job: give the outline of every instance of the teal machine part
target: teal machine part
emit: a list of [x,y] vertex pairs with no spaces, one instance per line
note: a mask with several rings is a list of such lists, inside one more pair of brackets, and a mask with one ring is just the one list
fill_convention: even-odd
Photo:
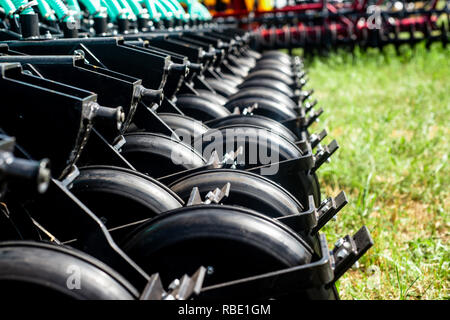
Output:
[[190,17],[191,16],[187,13],[185,11],[181,4],[176,0],[166,0],[169,1],[174,6],[179,14],[181,20],[182,19],[184,21],[188,21]]
[[149,19],[150,17],[150,16],[147,11],[142,6],[138,1],[139,0],[126,0],[134,14],[139,18],[145,19]]
[[133,12],[130,6],[126,0],[117,0],[117,1],[128,19],[132,21],[136,21],[137,19],[136,15]]
[[10,17],[13,16],[16,11],[16,8],[14,4],[11,0],[0,0],[0,5],[5,11],[6,15]]
[[175,7],[167,0],[156,0],[157,5],[158,4],[165,9],[166,12],[170,13],[169,16],[170,17],[169,20],[171,20],[174,18],[179,19],[179,13],[177,12]]
[[[37,38],[39,35],[39,17],[31,7],[31,3],[26,0],[12,0],[9,2],[3,1],[1,4],[4,8],[9,17],[14,21],[11,25],[15,32],[20,33],[22,38],[28,38],[26,39]],[[11,11],[14,7],[15,11]]]
[[156,9],[160,15],[162,21],[163,20],[172,20],[173,18],[173,13],[167,10],[165,6],[158,0],[155,0],[154,2]]
[[177,1],[171,0],[160,0],[166,7],[166,8],[172,12],[173,12],[175,18],[181,20],[186,21],[185,12],[181,5]]
[[147,9],[144,8],[138,0],[126,0],[124,1],[128,1],[128,3],[135,16],[137,16],[137,25],[138,29],[142,31],[143,30],[145,31],[149,29],[148,28],[153,26],[153,22],[150,22],[150,14],[149,14]]
[[93,17],[94,24],[93,27],[97,35],[101,35],[106,34],[108,30],[107,15],[107,8],[101,5],[101,0],[80,0],[83,5],[87,10],[90,16]]
[[95,18],[101,18],[106,17],[106,8],[101,6],[101,4],[100,0],[80,0],[81,3],[85,6],[89,13],[91,15]]
[[116,22],[118,26],[118,30],[120,33],[124,33],[128,31],[130,25],[130,21],[138,21],[138,25],[142,19],[145,19],[145,12],[139,10],[139,7],[135,6],[134,11],[141,13],[139,21],[136,16],[133,12],[132,9],[126,0],[101,0],[105,5],[108,11],[108,16],[112,22]]
[[105,9],[106,7],[106,12],[108,16],[111,20],[111,21],[115,21],[115,16],[113,20],[112,16],[113,14],[113,10],[110,5],[110,4],[105,1],[106,0],[101,0],[101,4]]
[[159,22],[161,18],[161,14],[157,9],[155,4],[155,0],[143,0],[139,2],[146,4],[145,5],[146,7],[151,20],[155,22]]
[[68,9],[76,13],[76,17],[80,19],[82,17],[82,13],[79,5],[78,0],[66,0]]
[[45,0],[37,0],[38,5],[38,9],[44,19],[48,21],[56,21],[57,19],[55,15],[49,5]]
[[[16,9],[18,9],[22,6],[26,6],[28,3],[28,1],[26,0],[12,0],[12,2],[14,5]],[[20,14],[22,15],[26,15],[35,14],[34,10],[30,7],[26,7]]]
[[207,21],[212,19],[211,15],[205,6],[196,0],[179,0],[179,2],[185,4],[187,7],[188,12],[192,19],[193,18],[197,18],[201,20]]
[[74,23],[75,19],[71,14],[69,10],[65,4],[60,0],[46,0],[48,4],[54,11],[58,20],[62,21],[63,22],[70,22]]
[[102,0],[102,4],[107,8],[107,12],[109,17],[112,22],[116,22],[118,18],[119,19],[127,19],[127,16],[125,10],[123,10],[117,0]]

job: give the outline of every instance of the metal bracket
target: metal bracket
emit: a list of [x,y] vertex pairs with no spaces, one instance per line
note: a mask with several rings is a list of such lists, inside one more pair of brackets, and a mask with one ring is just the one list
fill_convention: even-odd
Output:
[[308,198],[309,207],[307,211],[301,212],[297,214],[286,216],[278,217],[274,219],[286,225],[296,232],[306,231],[306,233],[309,233],[311,229],[315,228],[317,224],[318,220],[318,214],[315,205],[314,197],[311,194]]
[[315,160],[315,164],[313,170],[314,171],[316,171],[339,147],[339,146],[336,140],[333,140],[330,144],[319,151],[314,155]]
[[311,146],[311,148],[315,148],[327,135],[327,130],[325,129],[320,132],[321,133],[315,134],[311,134],[308,140]]
[[119,135],[121,136],[117,137],[115,142],[113,146],[114,149],[120,152],[120,151],[122,147],[126,142],[126,140],[124,136],[123,135]]
[[2,151],[9,152],[13,152],[15,147],[15,138],[13,137],[8,136],[2,133],[0,133],[0,150]]
[[314,89],[312,89],[308,91],[301,91],[299,95],[299,98],[302,103],[306,100],[314,93]]
[[305,111],[305,113],[307,113],[313,109],[313,108],[318,102],[319,101],[315,100],[310,103],[311,102],[305,102],[303,106]]
[[325,235],[319,235],[320,251],[319,255],[321,258],[316,261],[306,264],[262,274],[209,286],[202,288],[201,297],[208,299],[218,299],[227,295],[242,298],[251,296],[258,299],[265,299],[285,296],[291,294],[295,294],[309,288],[322,286],[325,284],[331,284],[334,276],[330,260],[330,254],[326,240]]
[[302,115],[301,115],[297,117],[291,118],[284,120],[279,121],[281,124],[285,126],[292,131],[295,132],[300,128],[303,128],[304,126],[305,119],[303,115],[304,111],[302,110],[304,109],[299,108],[298,110]]
[[61,182],[63,186],[64,185],[66,187],[69,185],[79,176],[80,172],[77,166],[73,165],[70,172],[65,176]]
[[198,295],[201,291],[203,282],[206,272],[206,268],[201,267],[190,277],[185,275],[180,279],[175,279],[169,286],[168,291],[164,290],[160,277],[158,273],[153,274],[150,278],[146,286],[140,296],[140,300],[187,300],[193,295]]
[[303,154],[310,153],[312,153],[312,147],[307,139],[303,136],[302,135],[302,139],[294,142],[297,147],[301,150]]
[[349,202],[344,191],[342,191],[334,198],[330,197],[323,201],[318,209],[318,223],[312,231],[312,235],[316,233],[334,216]]
[[374,243],[366,226],[362,226],[354,236],[350,236],[348,235],[343,238],[339,239],[335,244],[334,249],[329,253],[334,261],[334,282],[338,280],[342,275],[358,261],[360,257],[364,255],[367,250],[372,247]]
[[160,113],[173,113],[183,115],[185,114],[169,99],[165,96],[161,105],[159,106],[158,111]]
[[308,127],[312,125],[320,116],[323,112],[323,110],[321,107],[320,109],[314,112],[311,116],[306,119],[305,120],[305,126]]
[[308,77],[304,77],[304,75],[302,76],[301,74],[299,75],[303,77],[301,77],[298,79],[297,86],[300,90],[301,89],[306,85],[309,80]]

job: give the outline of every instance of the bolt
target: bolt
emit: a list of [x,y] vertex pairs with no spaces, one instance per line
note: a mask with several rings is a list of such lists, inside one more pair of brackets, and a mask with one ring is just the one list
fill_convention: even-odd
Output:
[[343,238],[341,238],[335,242],[335,247],[339,247],[343,245],[345,241]]
[[330,207],[329,206],[327,203],[320,211],[324,213],[328,211]]
[[40,193],[44,193],[47,189],[49,185],[50,178],[51,178],[50,170],[48,167],[49,161],[48,159],[44,159],[40,162],[39,166],[39,170],[37,180],[37,184],[38,192]]
[[74,53],[74,55],[78,55],[83,57],[84,59],[85,55],[85,52],[82,50],[75,50]]
[[341,259],[345,258],[348,254],[348,251],[345,249],[340,250],[337,254],[337,256],[340,260]]
[[345,248],[350,250],[351,248],[351,244],[350,243],[346,241],[346,243],[345,241],[343,245],[344,247]]
[[212,275],[214,272],[214,267],[210,266],[208,266],[206,271],[208,275]]
[[169,290],[173,290],[177,288],[180,284],[180,280],[178,279],[173,280],[169,285],[168,288]]
[[315,156],[317,158],[321,158],[324,154],[325,153],[324,149],[320,149]]

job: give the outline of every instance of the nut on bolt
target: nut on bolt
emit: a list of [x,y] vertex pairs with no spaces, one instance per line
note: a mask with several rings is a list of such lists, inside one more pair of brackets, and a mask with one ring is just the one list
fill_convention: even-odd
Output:
[[39,168],[37,176],[37,189],[40,194],[45,193],[48,188],[50,179],[51,177],[51,173],[49,167],[49,159],[42,159],[39,164]]

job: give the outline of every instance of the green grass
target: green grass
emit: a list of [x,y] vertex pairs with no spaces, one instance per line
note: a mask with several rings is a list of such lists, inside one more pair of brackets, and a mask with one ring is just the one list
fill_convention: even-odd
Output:
[[315,95],[325,112],[311,131],[317,131],[325,127],[329,132],[328,142],[335,138],[341,147],[333,157],[331,163],[323,165],[318,173],[322,182],[323,194],[336,195],[339,190],[345,190],[351,202],[339,213],[337,221],[329,223],[325,230],[330,244],[345,234],[356,232],[361,225],[368,225],[376,245],[360,260],[360,268],[351,270],[340,279],[338,286],[343,299],[449,299],[449,238],[450,174],[448,165],[450,128],[450,49],[443,49],[440,44],[434,44],[429,52],[422,45],[413,50],[404,47],[401,55],[397,56],[394,49],[387,47],[383,54],[378,51],[356,52],[353,56],[347,52],[332,53],[327,59],[317,57],[307,61],[310,82],[308,86],[315,89]]

